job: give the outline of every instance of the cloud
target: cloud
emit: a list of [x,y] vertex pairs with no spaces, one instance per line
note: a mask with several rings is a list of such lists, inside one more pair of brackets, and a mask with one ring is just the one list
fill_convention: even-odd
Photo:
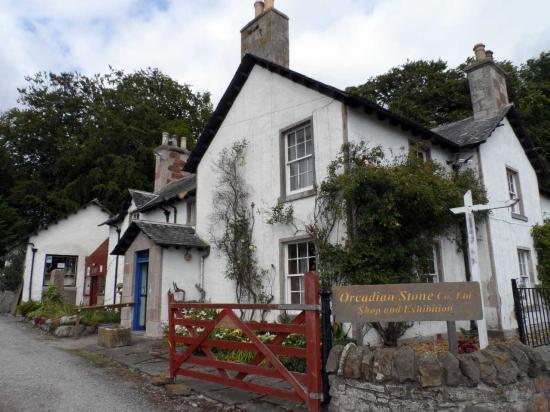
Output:
[[[240,61],[240,30],[253,16],[253,0],[48,0],[7,0],[0,3],[0,111],[16,105],[17,88],[24,85],[24,76],[42,70],[51,71],[78,70],[88,74],[107,71],[109,65],[130,71],[145,67],[157,67],[180,82],[191,84],[197,91],[211,91],[216,102],[221,96]],[[381,73],[409,59],[430,59],[441,58],[453,65],[463,62],[476,42],[483,41],[498,59],[506,58],[519,63],[550,48],[550,3],[545,0],[526,0],[520,3],[494,0],[418,0],[276,0],[276,6],[290,17],[291,37],[291,68],[341,88],[363,82],[370,76]]]

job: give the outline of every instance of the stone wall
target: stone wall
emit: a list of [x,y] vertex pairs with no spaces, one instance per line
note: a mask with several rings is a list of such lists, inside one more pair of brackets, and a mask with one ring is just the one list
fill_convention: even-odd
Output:
[[0,291],[0,313],[9,313],[13,304],[13,302],[15,299],[15,293],[11,291]]
[[550,392],[550,348],[535,350],[518,342],[491,346],[479,352],[455,356],[450,353],[417,353],[411,348],[389,348],[373,349],[351,345],[333,347],[327,362],[327,368],[331,385],[331,393],[330,411],[373,411],[382,412],[423,411],[459,411],[476,412],[495,411],[540,412],[549,410]]

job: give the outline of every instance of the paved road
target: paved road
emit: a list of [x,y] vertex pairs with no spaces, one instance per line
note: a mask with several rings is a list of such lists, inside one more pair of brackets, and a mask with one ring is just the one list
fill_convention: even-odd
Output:
[[38,335],[26,329],[13,318],[0,315],[0,412],[47,411],[63,412],[106,411],[112,412],[125,411],[161,411],[161,407],[149,399],[146,393],[139,390],[139,383],[131,379],[123,379],[110,368],[99,368],[91,366],[89,361],[51,346]]

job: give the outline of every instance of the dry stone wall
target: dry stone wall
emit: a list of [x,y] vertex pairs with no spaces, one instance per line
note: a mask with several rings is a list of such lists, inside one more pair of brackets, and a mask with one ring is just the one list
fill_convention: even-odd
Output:
[[330,411],[425,412],[433,411],[498,412],[549,412],[550,390],[550,348],[534,349],[517,342],[491,346],[478,352],[456,356],[450,353],[416,353],[410,348],[388,348],[374,349],[352,345],[333,347],[327,362],[327,371],[330,375]]

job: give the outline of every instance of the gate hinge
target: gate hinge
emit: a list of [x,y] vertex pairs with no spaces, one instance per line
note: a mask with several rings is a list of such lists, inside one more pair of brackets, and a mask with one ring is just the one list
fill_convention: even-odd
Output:
[[318,400],[323,401],[324,399],[323,393],[319,393],[311,392],[309,394],[309,398],[313,400]]

